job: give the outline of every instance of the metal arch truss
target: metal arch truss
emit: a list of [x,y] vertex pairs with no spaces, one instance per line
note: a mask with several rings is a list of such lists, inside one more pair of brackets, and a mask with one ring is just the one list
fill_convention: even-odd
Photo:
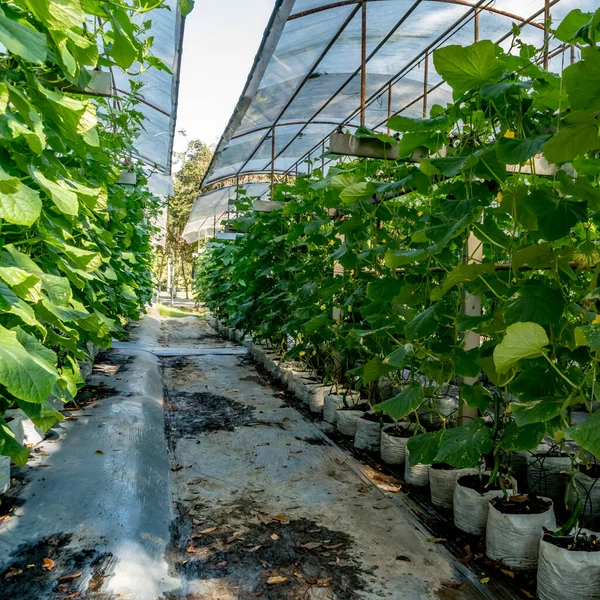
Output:
[[[427,61],[432,51],[447,39],[471,22],[474,27],[474,41],[479,38],[479,16],[482,11],[515,20],[521,27],[530,26],[544,31],[544,66],[547,66],[550,55],[548,47],[549,34],[547,26],[551,8],[562,0],[544,0],[544,7],[529,17],[525,17],[498,9],[493,4],[493,0],[480,0],[476,3],[465,0],[416,0],[370,53],[366,54],[366,27],[368,15],[367,5],[381,0],[341,0],[293,14],[288,14],[287,21],[294,21],[315,14],[346,6],[354,6],[350,12],[329,41],[271,123],[231,135],[227,141],[223,135],[218,147],[225,146],[230,142],[260,131],[265,132],[241,166],[224,176],[211,180],[204,179],[203,185],[212,185],[221,181],[246,174],[244,169],[269,139],[271,143],[271,158],[262,169],[253,168],[252,172],[274,173],[283,171],[275,168],[275,163],[303,133],[309,125],[330,125],[333,130],[339,127],[357,127],[349,122],[358,117],[363,124],[366,108],[388,91],[388,117],[402,112],[417,102],[423,101],[423,115],[427,114],[427,95],[439,87],[441,83],[429,87],[428,82],[428,68],[424,69],[423,93],[400,109],[392,111],[392,101],[391,94],[393,86],[399,82],[417,65],[424,59]],[[404,65],[400,71],[389,77],[383,85],[367,98],[366,91],[367,67],[370,62],[417,8],[424,2],[450,4],[464,6],[470,9],[447,28],[422,51]],[[288,121],[283,119],[284,115],[357,14],[362,10],[362,42],[361,63],[313,114],[308,119]],[[361,78],[361,104],[343,120],[319,119],[319,115],[333,102],[350,82],[360,74]],[[275,136],[278,128],[291,125],[302,126],[283,147],[275,153]],[[329,132],[283,173],[289,174],[298,171],[299,165],[321,148],[328,137]],[[216,152],[208,171],[210,175],[220,153]],[[501,42],[510,37],[511,31],[496,41]],[[533,21],[543,14],[543,23]],[[387,119],[375,126],[380,127],[386,123]]]

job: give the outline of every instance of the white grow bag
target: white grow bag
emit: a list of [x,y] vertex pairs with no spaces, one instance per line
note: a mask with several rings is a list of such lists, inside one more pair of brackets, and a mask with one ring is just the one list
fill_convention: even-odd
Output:
[[430,465],[416,464],[418,465],[411,465],[410,460],[410,452],[407,447],[406,453],[404,477],[405,481],[413,485],[421,487],[429,486],[429,479]]
[[[567,598],[571,600],[600,600],[600,552],[571,551],[554,545],[542,538],[540,542],[537,587],[538,599],[543,600],[563,600]],[[582,530],[587,533],[594,533],[588,531]]]
[[358,420],[365,414],[364,411],[356,410],[338,410],[336,413],[336,420],[338,431],[342,434],[349,437],[355,437]]
[[560,456],[556,457],[548,456],[538,453],[528,456],[528,468],[527,475],[529,491],[541,496],[545,496],[550,498],[555,502],[557,506],[564,505],[564,498],[565,492],[569,479],[569,474],[572,470],[572,464],[571,459],[567,456]]
[[[537,566],[540,541],[544,528],[552,530],[556,528],[556,523],[553,506],[543,513],[537,514],[505,514],[499,511],[490,503],[489,508],[486,532],[486,554],[490,559],[500,561],[507,566],[513,569],[533,569]],[[543,500],[550,500],[548,497]]]
[[454,493],[458,477],[479,473],[478,468],[450,469],[451,470],[437,469],[432,467],[429,471],[429,480],[432,504],[435,506],[443,508],[452,508],[454,501]]
[[381,440],[381,425],[379,421],[371,421],[361,417],[357,422],[357,426],[355,435],[354,444],[355,448],[373,451],[379,451]]
[[5,456],[0,456],[0,495],[5,493],[9,490],[10,484],[11,462],[9,457]]
[[[481,535],[485,533],[488,516],[490,501],[496,497],[503,497],[503,490],[490,490],[482,494],[474,489],[462,486],[459,475],[454,491],[453,503],[454,513],[454,524],[460,530],[473,535]],[[483,474],[489,476],[489,471]],[[513,492],[509,491],[509,495]]]
[[[401,465],[405,463],[407,447],[408,437],[400,437],[390,435],[386,432],[397,427],[395,424],[390,424],[383,427],[381,434],[380,454],[383,461],[388,464],[395,465]],[[399,427],[405,428],[401,424]]]
[[[590,477],[580,470],[575,475],[574,480],[574,484],[577,489],[582,505],[583,512],[581,513],[586,517],[595,517],[600,516],[600,479]],[[570,494],[571,503],[574,504],[576,497],[575,491],[571,489]]]

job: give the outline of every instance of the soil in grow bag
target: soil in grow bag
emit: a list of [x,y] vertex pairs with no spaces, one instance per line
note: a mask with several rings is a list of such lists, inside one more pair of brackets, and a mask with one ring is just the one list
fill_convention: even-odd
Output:
[[543,499],[534,494],[530,494],[527,496],[517,496],[496,498],[491,501],[492,505],[500,512],[506,514],[518,515],[535,514],[542,514],[549,510],[552,506],[552,502]]
[[571,551],[592,552],[600,552],[600,541],[596,535],[587,534],[583,532],[576,537],[570,536],[556,537],[550,534],[545,534],[544,541],[563,549]]
[[[366,403],[356,404],[358,405],[348,406],[344,406],[338,409],[344,411],[348,410],[355,411],[362,411],[366,413],[367,413],[367,411],[371,410],[371,407]],[[369,419],[375,422],[379,420],[378,417],[374,419]],[[367,414],[365,414],[362,418],[366,418]]]
[[600,479],[600,464],[592,464],[590,465],[580,465],[579,470],[582,474],[584,474],[589,477],[595,479]]
[[[489,484],[490,476],[488,475],[464,475],[460,477],[460,486],[476,491],[482,495],[490,491],[502,489],[497,482],[490,486]],[[505,488],[509,489],[511,486],[509,482],[505,482]]]
[[388,436],[398,438],[409,438],[413,437],[414,433],[407,427],[396,427],[392,428],[389,428],[384,431]]
[[[381,414],[373,412],[366,412],[361,419],[371,422],[375,423],[382,422],[386,424],[390,424],[394,421],[387,415]],[[343,410],[342,408],[337,410]]]

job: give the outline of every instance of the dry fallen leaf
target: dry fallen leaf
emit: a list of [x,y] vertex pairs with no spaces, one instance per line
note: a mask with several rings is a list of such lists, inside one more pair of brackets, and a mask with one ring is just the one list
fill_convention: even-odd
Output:
[[272,585],[280,584],[285,582],[288,581],[288,578],[283,576],[274,576],[267,579],[267,584]]
[[193,520],[192,518],[192,524],[196,526],[201,524],[203,522],[199,520],[194,518]]
[[44,558],[43,561],[43,565],[42,565],[46,570],[51,571],[54,567],[56,562],[49,558]]
[[293,454],[298,454],[302,452],[302,450],[290,450],[290,453]]
[[224,562],[217,563],[215,566],[218,568],[223,568],[227,566],[228,565],[227,561],[222,561]]
[[194,545],[190,545],[189,547],[188,545],[187,552],[190,553],[194,553],[196,551],[196,547]]
[[176,466],[172,467],[171,466],[171,471],[175,472],[183,469],[184,468],[183,465],[177,464]]
[[200,531],[198,532],[200,535],[204,535],[209,534],[217,530],[217,527],[212,527]]
[[273,534],[270,536],[273,541],[276,541],[280,539],[280,538],[277,534]]
[[258,551],[261,547],[262,546],[258,545],[253,547],[249,549],[248,548],[248,553],[249,552],[253,553]]
[[514,579],[515,577],[515,573],[512,571],[505,569],[501,569],[502,572],[506,575]]
[[13,577],[15,577],[22,574],[24,570],[20,569],[12,568],[6,573],[4,577],[5,579],[9,579]]
[[370,490],[370,488],[368,487],[362,487],[358,489],[359,492],[365,494],[369,492]]
[[467,588],[468,587],[466,583],[445,582],[442,585],[451,589],[459,590],[463,590]]
[[431,537],[433,538],[428,538],[427,541],[431,543],[440,543],[448,541],[444,538]]
[[302,545],[302,547],[307,549],[310,550],[317,548],[321,546],[321,543],[319,542],[309,542],[307,543]]
[[480,579],[480,583],[485,584],[486,584],[490,581],[490,577],[482,577],[484,578]]
[[459,562],[463,564],[465,564],[471,561],[473,557],[474,556],[470,553],[463,557],[458,559]]
[[272,517],[274,521],[275,520],[278,521],[281,523],[285,524],[289,522],[288,518],[284,515],[277,515]]
[[530,599],[533,599],[534,597],[533,595],[526,590],[522,589],[520,590],[524,595],[524,596]]
[[96,450],[95,453],[95,454],[102,455],[104,454],[104,452],[100,450]]
[[68,573],[63,575],[58,578],[59,581],[71,581],[76,579],[82,576],[82,571],[76,571],[74,572]]

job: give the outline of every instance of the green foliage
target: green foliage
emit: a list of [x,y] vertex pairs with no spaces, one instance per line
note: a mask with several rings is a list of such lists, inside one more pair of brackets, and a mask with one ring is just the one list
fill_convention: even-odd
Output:
[[[572,12],[557,29],[559,39],[583,45],[582,60],[565,69],[561,77],[538,67],[544,53],[514,39],[512,55],[487,40],[467,47],[445,46],[432,53],[437,71],[453,89],[455,101],[446,107],[434,106],[428,119],[393,116],[387,125],[401,134],[398,146],[403,157],[420,145],[430,149],[430,157],[418,163],[345,159],[330,167],[325,177],[318,168],[292,182],[276,186],[274,199],[285,204],[278,213],[244,212],[234,225],[245,235],[234,242],[211,244],[199,262],[197,286],[200,299],[218,316],[260,340],[268,340],[287,357],[301,358],[327,379],[340,378],[360,391],[378,412],[409,422],[415,434],[407,443],[412,464],[444,462],[456,467],[475,467],[484,455],[493,454],[494,474],[509,473],[507,454],[535,448],[547,436],[574,460],[598,456],[597,419],[591,400],[599,399],[600,313],[598,230],[600,226],[600,172],[598,27],[600,16]],[[465,405],[478,410],[481,417],[459,425],[456,414],[443,409],[445,398],[457,384]],[[590,421],[571,426],[573,407],[590,412]],[[581,445],[576,450],[564,443],[567,435]],[[480,303],[481,315],[472,312]]]
[[[51,397],[65,401],[72,399],[82,382],[78,362],[89,358],[93,345],[109,347],[113,337],[124,337],[126,321],[138,318],[152,294],[150,240],[155,229],[147,224],[156,213],[157,201],[146,189],[142,166],[131,162],[131,155],[143,119],[134,96],[121,98],[119,102],[77,93],[89,85],[91,69],[129,69],[134,62],[145,68],[147,62],[164,69],[161,60],[148,54],[152,43],[144,38],[148,11],[162,6],[162,1],[121,3],[81,2],[77,0],[23,0],[2,3],[0,10],[0,170],[0,453],[23,465],[29,452],[16,442],[2,415],[10,408],[20,408],[44,431],[63,418],[46,400]],[[116,184],[124,167],[136,171],[138,185],[126,188]],[[135,93],[141,90],[133,72],[129,74]]]

